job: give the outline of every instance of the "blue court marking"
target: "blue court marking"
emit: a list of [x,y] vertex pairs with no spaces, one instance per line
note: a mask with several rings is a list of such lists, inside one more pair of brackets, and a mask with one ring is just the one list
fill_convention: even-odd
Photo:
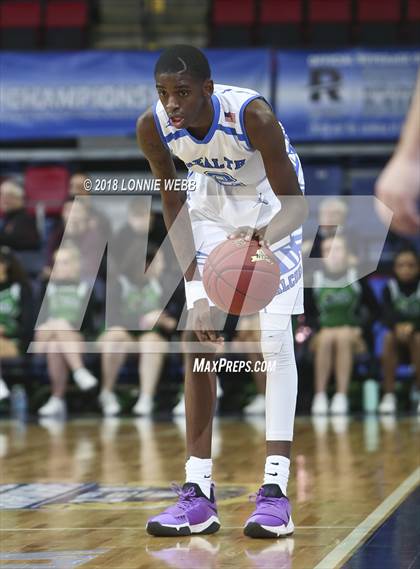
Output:
[[417,487],[371,536],[342,567],[342,569],[420,569],[420,487]]

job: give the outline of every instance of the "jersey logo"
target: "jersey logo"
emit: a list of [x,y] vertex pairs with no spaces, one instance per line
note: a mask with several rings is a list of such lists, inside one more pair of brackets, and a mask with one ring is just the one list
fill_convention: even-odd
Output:
[[231,112],[224,112],[224,116],[226,121],[229,122],[233,122],[233,124],[236,120],[236,116],[235,113]]
[[210,177],[215,180],[215,182],[221,185],[228,186],[244,186],[245,184],[239,181],[235,178],[229,174],[225,173],[220,173],[209,171],[205,171],[204,174]]

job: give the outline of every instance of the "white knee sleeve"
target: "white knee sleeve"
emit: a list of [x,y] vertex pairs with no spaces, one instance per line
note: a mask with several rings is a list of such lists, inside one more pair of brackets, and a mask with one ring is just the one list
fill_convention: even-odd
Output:
[[279,314],[268,314],[260,313],[261,341],[261,346],[264,359],[267,363],[266,400],[266,440],[291,441],[293,437],[293,431],[295,415],[297,392],[297,371],[295,359],[291,317]]

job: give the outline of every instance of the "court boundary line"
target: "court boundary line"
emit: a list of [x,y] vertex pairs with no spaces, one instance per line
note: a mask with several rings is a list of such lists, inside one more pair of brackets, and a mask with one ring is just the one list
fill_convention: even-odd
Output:
[[[102,527],[75,527],[37,528],[0,528],[0,532],[26,532],[37,531],[41,532],[52,531],[103,531],[133,530],[137,531],[146,529],[144,525],[143,526],[125,527],[108,527],[110,528]],[[295,530],[331,529],[342,530],[353,529],[353,527],[343,526],[295,526]],[[226,526],[222,525],[221,530],[238,530],[243,529],[243,526]],[[293,534],[289,537],[293,538]]]
[[402,502],[415,488],[420,481],[420,467],[418,467],[384,500],[360,523],[355,527],[351,533],[347,536],[312,569],[331,569],[336,568],[348,560],[351,555],[366,538],[376,530],[379,526]]

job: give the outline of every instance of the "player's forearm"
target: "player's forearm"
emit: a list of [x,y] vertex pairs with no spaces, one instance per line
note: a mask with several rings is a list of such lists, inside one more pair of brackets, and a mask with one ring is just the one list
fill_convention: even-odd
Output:
[[398,144],[395,153],[403,156],[409,159],[414,159],[419,158],[420,152],[420,71],[417,79],[416,86],[412,98],[409,110],[407,114],[405,122],[403,126]]
[[186,280],[189,281],[201,279],[196,261],[196,254],[190,219],[185,201],[179,199],[179,193],[176,198],[168,197],[167,192],[162,192],[162,207],[164,220],[174,251]]
[[298,196],[284,196],[281,198],[282,204],[282,208],[272,219],[269,223],[264,236],[267,241],[272,244],[282,239],[303,225],[308,213],[308,207],[304,195]]

